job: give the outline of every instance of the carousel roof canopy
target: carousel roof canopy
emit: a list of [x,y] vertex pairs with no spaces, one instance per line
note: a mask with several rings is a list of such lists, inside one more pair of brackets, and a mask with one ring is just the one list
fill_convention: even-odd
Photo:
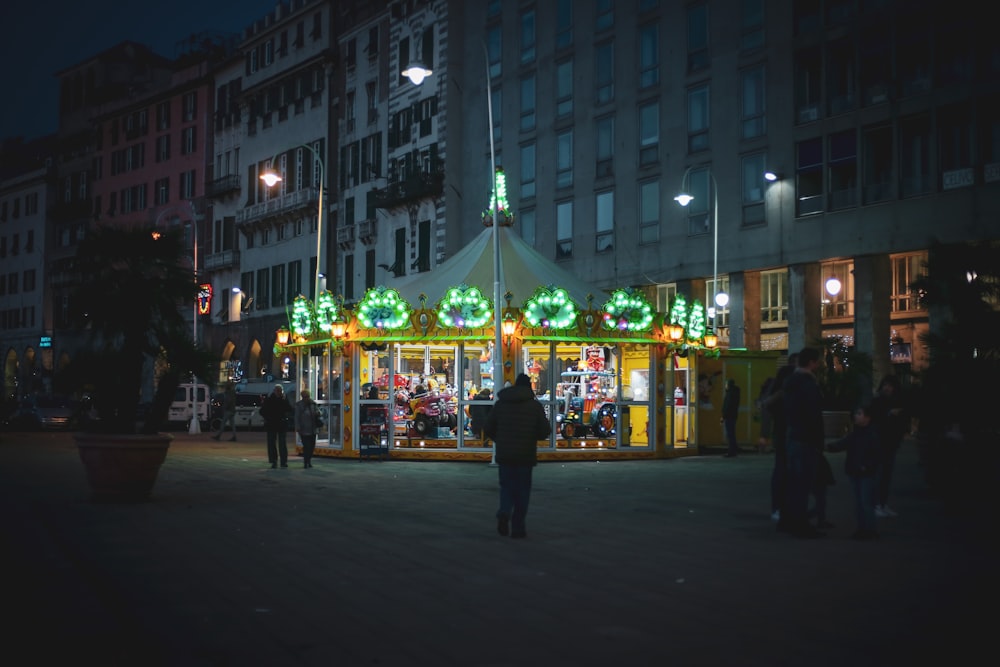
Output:
[[[563,288],[582,310],[588,307],[587,295],[593,296],[593,306],[599,308],[609,299],[610,294],[587,283],[544,257],[506,226],[500,226],[501,290],[512,294],[512,305],[521,306],[533,296],[537,288],[553,286]],[[451,288],[461,284],[478,287],[484,296],[493,299],[493,264],[492,227],[487,227],[464,248],[431,271],[409,276],[393,283],[391,287],[414,308],[419,307],[419,294],[426,294],[429,306],[436,304]]]

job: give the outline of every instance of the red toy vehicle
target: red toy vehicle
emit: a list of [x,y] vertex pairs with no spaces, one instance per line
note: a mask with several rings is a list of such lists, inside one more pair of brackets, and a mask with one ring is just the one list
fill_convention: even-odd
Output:
[[417,435],[422,436],[429,433],[432,428],[445,427],[452,428],[457,425],[457,404],[452,393],[447,391],[443,392],[433,391],[409,398],[406,404],[408,412],[406,418],[412,422],[412,426]]

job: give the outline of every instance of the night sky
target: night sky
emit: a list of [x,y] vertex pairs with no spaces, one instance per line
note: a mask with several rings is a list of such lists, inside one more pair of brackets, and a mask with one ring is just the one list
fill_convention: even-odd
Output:
[[161,55],[172,58],[177,54],[176,43],[195,33],[204,32],[240,33],[245,27],[274,10],[279,0],[173,0],[169,2],[143,2],[115,0],[92,0],[85,2],[62,0],[16,0],[4,3],[3,19],[0,23],[0,55],[4,64],[0,79],[5,99],[0,107],[0,139],[19,136],[31,139],[55,132],[57,128],[58,82],[53,74],[128,39],[145,44]]

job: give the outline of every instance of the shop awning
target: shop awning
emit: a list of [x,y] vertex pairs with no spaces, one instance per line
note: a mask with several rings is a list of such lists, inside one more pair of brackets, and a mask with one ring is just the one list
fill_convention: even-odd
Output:
[[[532,297],[537,288],[553,286],[564,288],[582,310],[588,307],[588,294],[593,298],[593,307],[599,308],[611,297],[608,293],[591,285],[544,257],[524,241],[509,227],[499,226],[501,258],[501,291],[513,294],[511,305],[519,307]],[[478,287],[486,298],[493,299],[493,264],[492,227],[486,227],[471,243],[431,271],[404,278],[386,285],[396,290],[414,308],[420,308],[419,294],[427,295],[427,307],[434,307],[450,288],[462,284]]]

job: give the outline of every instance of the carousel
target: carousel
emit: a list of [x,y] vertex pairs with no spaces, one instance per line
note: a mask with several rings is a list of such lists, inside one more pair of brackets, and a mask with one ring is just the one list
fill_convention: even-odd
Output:
[[[538,400],[545,406],[552,428],[550,439],[538,443],[540,459],[660,458],[697,453],[699,404],[685,399],[701,392],[698,363],[722,361],[717,336],[706,327],[706,308],[679,295],[669,313],[657,313],[643,292],[627,287],[608,292],[593,287],[546,259],[517,236],[505,215],[495,227],[489,215],[485,229],[468,246],[433,270],[387,286],[374,287],[351,309],[327,291],[314,302],[300,296],[294,302],[288,329],[278,331],[275,354],[295,355],[298,387],[309,390],[326,415],[314,455],[335,457],[490,461],[493,447],[481,434],[482,423],[494,399],[497,378],[508,384],[522,371],[530,377]],[[483,289],[494,281],[493,233],[498,235],[503,302],[498,309]]]

